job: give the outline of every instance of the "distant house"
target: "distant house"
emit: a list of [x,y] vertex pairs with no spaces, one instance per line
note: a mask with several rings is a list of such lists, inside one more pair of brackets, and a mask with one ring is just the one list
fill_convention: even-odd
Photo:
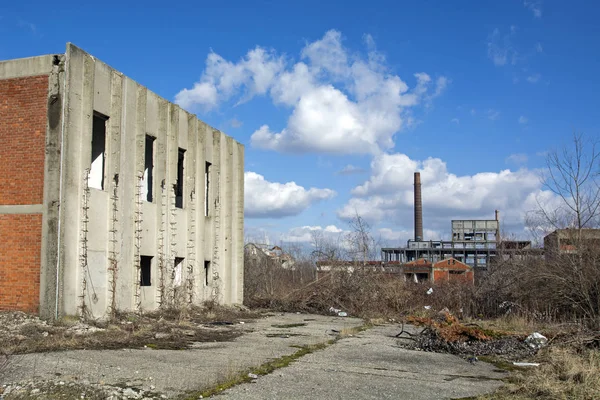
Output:
[[474,276],[473,267],[468,265],[453,258],[449,258],[433,263],[425,259],[420,259],[406,263],[402,266],[404,278],[408,281],[437,283],[448,282],[459,282],[474,283]]
[[551,257],[558,254],[569,254],[576,253],[578,249],[584,246],[589,248],[593,247],[600,248],[600,229],[583,228],[585,229],[558,229],[544,237],[544,249],[547,257]]
[[271,246],[267,244],[247,243],[244,248],[246,256],[252,259],[268,259],[274,261],[284,269],[294,269],[295,259],[291,255],[287,253],[279,246]]

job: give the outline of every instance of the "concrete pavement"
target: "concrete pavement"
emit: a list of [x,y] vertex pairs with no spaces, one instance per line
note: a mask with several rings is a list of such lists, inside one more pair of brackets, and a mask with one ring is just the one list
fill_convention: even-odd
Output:
[[[24,355],[15,357],[9,369],[0,378],[0,384],[21,381],[55,380],[106,385],[125,386],[157,396],[177,397],[188,391],[207,388],[229,379],[243,371],[280,357],[293,354],[302,346],[327,342],[340,333],[363,324],[360,319],[294,314],[276,314],[270,317],[234,326],[246,333],[231,342],[199,343],[189,350],[83,350]],[[396,324],[375,327],[342,339],[322,350],[315,351],[268,375],[261,376],[252,383],[243,384],[222,392],[222,399],[392,399],[446,399],[470,396],[495,390],[506,373],[496,371],[492,365],[480,362],[473,365],[453,355],[411,351],[398,347],[398,339],[393,337],[400,330]]]

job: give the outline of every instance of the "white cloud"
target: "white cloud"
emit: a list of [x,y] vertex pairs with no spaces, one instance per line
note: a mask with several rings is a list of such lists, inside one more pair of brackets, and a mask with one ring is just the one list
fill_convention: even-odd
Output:
[[350,164],[348,164],[339,171],[336,172],[337,175],[346,175],[361,174],[366,172],[364,169]]
[[263,176],[253,172],[245,172],[244,176],[245,192],[245,216],[249,218],[278,218],[300,214],[312,204],[316,202],[329,199],[335,196],[335,191],[328,189],[323,189],[313,188],[307,189],[298,185],[294,182],[280,183],[266,181]]
[[427,107],[448,88],[450,80],[443,76],[433,78],[423,71],[415,74],[412,88],[398,76],[391,72],[385,62],[385,57],[376,50],[373,38],[367,34],[364,39],[368,50],[365,57],[344,47],[341,33],[331,29],[321,39],[306,44],[300,53],[300,60],[294,64],[273,52],[257,47],[236,63],[228,61],[214,52],[209,54],[201,79],[190,89],[184,89],[177,94],[176,102],[188,109],[198,106],[210,109],[227,100],[246,101],[257,95],[268,95],[275,104],[291,107],[291,113],[285,126],[279,131],[264,123],[251,135],[251,145],[258,148],[287,152],[320,152],[342,154],[375,154],[393,147],[395,134],[404,127],[415,123],[410,109],[420,105]]
[[526,78],[529,83],[537,83],[540,79],[541,77],[542,76],[538,73],[530,75]]
[[451,122],[457,124],[457,126],[460,122],[461,121],[457,118],[453,118],[451,121]]
[[285,63],[284,57],[276,55],[273,51],[269,51],[257,46],[255,49],[249,51],[239,62],[235,63],[226,60],[215,52],[211,52],[207,57],[205,69],[199,82],[195,83],[192,89],[182,89],[175,97],[176,103],[187,109],[191,109],[197,106],[203,107],[208,110],[217,107],[221,102],[226,101],[233,97],[239,97],[238,103],[246,101],[257,95],[264,95],[272,87],[275,78],[284,69]]
[[533,14],[535,18],[541,18],[542,16],[542,0],[525,0],[524,2],[524,6],[530,10]]
[[498,119],[500,115],[500,113],[498,110],[492,109],[488,109],[486,113],[487,116],[490,120],[494,121]]
[[541,43],[538,42],[536,45],[536,50],[538,53],[542,53],[543,52],[543,48]]
[[321,236],[327,240],[334,241],[341,241],[343,235],[346,231],[334,225],[329,225],[325,227],[317,226],[304,226],[291,228],[288,232],[284,233],[280,236],[280,240],[284,242],[305,243],[312,243],[316,234]]
[[488,37],[487,47],[488,49],[488,56],[496,66],[503,66],[508,63],[515,65],[518,57],[518,53],[512,44],[512,40],[516,33],[516,27],[511,25],[509,34],[502,34],[499,29],[495,28]]
[[438,232],[449,230],[451,219],[469,218],[476,219],[486,219],[493,218],[495,209],[501,210],[507,230],[522,230],[524,213],[537,207],[536,197],[543,194],[538,172],[522,168],[517,171],[505,170],[497,172],[483,172],[472,175],[458,176],[448,171],[445,162],[438,158],[429,158],[423,161],[413,160],[403,153],[383,154],[374,158],[371,165],[371,176],[367,181],[353,189],[351,199],[338,210],[338,216],[343,219],[349,219],[358,213],[372,223],[384,221],[393,224],[400,230],[412,231],[413,217],[413,172],[417,171],[421,173],[424,215],[424,223],[427,229]]
[[471,109],[470,112],[471,115],[474,116],[476,115],[476,111],[475,109]]
[[528,122],[528,118],[524,116],[520,116],[518,120],[519,124],[527,124]]
[[523,153],[514,153],[516,154],[512,154],[506,158],[505,162],[508,164],[512,164],[517,166],[521,166],[527,163],[528,159],[527,155]]

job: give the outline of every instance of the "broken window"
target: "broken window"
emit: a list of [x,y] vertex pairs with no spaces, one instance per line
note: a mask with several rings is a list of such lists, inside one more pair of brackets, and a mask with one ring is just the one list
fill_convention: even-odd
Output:
[[91,162],[88,177],[88,187],[104,190],[104,177],[106,153],[106,126],[108,118],[107,116],[94,112],[93,116],[92,137]]
[[210,191],[209,193],[210,183],[210,168],[212,164],[210,162],[206,162],[205,165],[205,193],[204,197],[205,209],[205,216],[209,216],[209,198]]
[[456,270],[451,270],[448,272],[452,275],[465,275],[466,271]]
[[185,150],[178,147],[177,177],[177,181],[175,187],[175,206],[178,208],[183,208],[184,179],[184,172]]
[[140,286],[151,286],[151,272],[152,256],[140,256]]
[[209,285],[210,267],[210,261],[205,261],[204,263],[205,281],[205,286],[207,286]]
[[142,196],[149,202],[153,202],[153,178],[154,156],[154,147],[156,138],[146,134],[145,139],[144,166],[144,171],[142,185]]
[[184,258],[176,257],[174,261],[174,285],[177,286],[181,286],[183,279],[182,274],[183,276],[183,264]]

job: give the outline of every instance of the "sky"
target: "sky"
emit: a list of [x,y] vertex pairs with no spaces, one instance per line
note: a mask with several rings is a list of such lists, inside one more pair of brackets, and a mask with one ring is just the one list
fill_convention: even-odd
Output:
[[574,131],[599,138],[600,48],[599,3],[588,1],[514,0],[448,1],[271,1],[85,2],[65,0],[60,2],[24,1],[0,5],[0,60],[64,52],[66,42],[71,42],[245,145],[245,231],[248,241],[310,244],[313,232],[335,237],[349,230],[349,221],[358,214],[370,224],[371,232],[383,246],[403,246],[413,235],[413,172],[421,171],[425,240],[449,239],[451,219],[494,219],[494,210],[500,210],[502,231],[527,240],[523,217],[541,203],[551,205],[557,200],[540,182],[545,153],[567,145]]

